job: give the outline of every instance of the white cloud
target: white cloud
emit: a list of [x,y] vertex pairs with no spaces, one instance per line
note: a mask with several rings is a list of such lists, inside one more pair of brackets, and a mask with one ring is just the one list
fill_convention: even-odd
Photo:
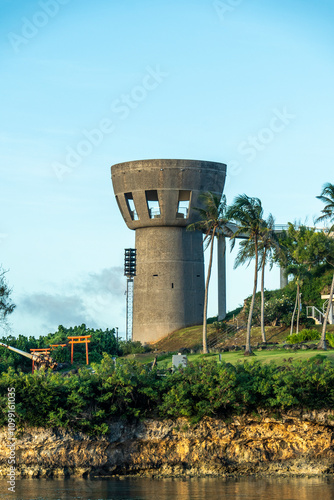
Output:
[[[34,335],[44,334],[56,329],[61,324],[68,327],[84,323],[93,328],[111,328],[115,325],[124,323],[125,283],[122,273],[122,268],[117,267],[103,269],[96,273],[90,273],[86,276],[79,278],[74,282],[53,285],[54,292],[47,292],[39,291],[21,296],[17,302],[16,315],[21,315],[28,324],[35,324]],[[37,333],[35,329],[44,329]]]

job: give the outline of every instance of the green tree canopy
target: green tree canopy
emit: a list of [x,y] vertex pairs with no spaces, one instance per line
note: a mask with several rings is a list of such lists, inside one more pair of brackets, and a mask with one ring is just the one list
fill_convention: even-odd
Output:
[[288,229],[282,232],[279,237],[279,249],[276,255],[276,260],[285,268],[291,265],[303,264],[310,270],[316,266],[326,265],[330,256],[334,259],[334,240],[327,233],[303,225],[299,226],[288,222]]
[[6,322],[7,316],[13,312],[16,306],[12,302],[10,296],[12,291],[9,287],[6,280],[6,273],[9,271],[5,271],[0,265],[0,325]]
[[[334,184],[328,183],[323,186],[323,189],[321,195],[316,197],[326,204],[325,205],[321,212],[322,215],[316,221],[321,221],[323,220],[328,221],[332,224],[328,231],[329,235],[331,232],[333,237],[334,225]],[[334,272],[331,285],[328,302],[326,312],[324,317],[321,340],[319,344],[319,348],[326,349],[326,330],[329,314],[332,309],[332,304],[334,292]],[[326,261],[332,266],[334,266],[334,260],[332,255],[328,255]]]

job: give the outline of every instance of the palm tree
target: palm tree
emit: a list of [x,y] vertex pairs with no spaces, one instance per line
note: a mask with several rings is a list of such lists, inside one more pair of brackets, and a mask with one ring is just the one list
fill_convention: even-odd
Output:
[[273,255],[275,251],[277,251],[279,245],[277,236],[274,230],[275,220],[271,213],[269,215],[267,221],[264,222],[261,235],[260,247],[261,257],[261,329],[262,341],[266,342],[265,324],[264,317],[264,307],[265,303],[264,292],[264,288],[265,266],[269,262],[271,270],[274,262],[273,259]]
[[235,242],[235,238],[243,236],[254,245],[255,268],[254,275],[254,282],[253,291],[249,313],[247,327],[246,342],[245,355],[252,355],[250,341],[252,318],[257,287],[259,256],[259,243],[263,229],[264,222],[263,219],[263,210],[261,202],[258,198],[253,198],[249,197],[245,194],[236,197],[233,203],[229,208],[227,212],[227,218],[234,221],[237,224],[238,228],[231,238],[233,248]]
[[304,264],[300,263],[295,263],[289,265],[286,269],[287,274],[291,274],[295,277],[294,281],[296,285],[296,297],[295,304],[291,320],[290,334],[292,336],[293,332],[294,318],[297,309],[296,333],[300,332],[299,331],[299,326],[300,308],[301,310],[300,303],[301,305],[300,298],[301,296],[300,289],[303,284],[305,278],[310,274],[307,268]]
[[210,248],[210,253],[207,276],[206,278],[204,304],[203,319],[203,353],[208,353],[207,338],[207,317],[208,295],[209,284],[211,275],[213,256],[214,239],[224,232],[229,234],[230,230],[226,226],[227,221],[226,214],[227,208],[225,194],[221,199],[215,194],[211,192],[201,193],[199,197],[202,201],[203,208],[194,208],[199,213],[201,220],[198,221],[187,226],[187,230],[201,230],[205,234],[203,243],[205,243],[205,249]]
[[[273,251],[278,248],[278,239],[274,230],[274,217],[270,214],[267,221],[263,221],[263,227],[259,239],[258,252],[259,250],[259,267],[258,272],[261,268],[261,305],[260,309],[261,313],[261,332],[262,340],[265,344],[266,340],[264,312],[265,299],[264,295],[265,271],[265,267],[268,262],[270,263],[270,270],[273,265]],[[247,267],[255,256],[254,240],[247,239],[240,242],[237,256],[235,260],[234,267],[235,268],[242,264],[248,262]]]
[[[321,221],[329,221],[333,225],[328,229],[328,233],[334,232],[334,184],[326,183],[323,187],[321,195],[316,197],[319,199],[324,203],[325,203],[325,207],[321,210],[322,215],[317,218],[316,222]],[[330,291],[328,303],[324,319],[322,330],[321,339],[318,348],[321,349],[326,350],[326,331],[329,313],[332,309],[332,305],[334,292],[334,272],[333,275]],[[327,261],[329,264],[334,265],[328,261]]]
[[316,198],[321,200],[324,203],[326,203],[325,207],[321,210],[322,215],[317,218],[315,222],[324,221],[330,221],[330,223],[333,223],[332,227],[329,228],[328,232],[334,231],[334,189],[334,184],[326,183],[323,188],[321,195],[316,197]]

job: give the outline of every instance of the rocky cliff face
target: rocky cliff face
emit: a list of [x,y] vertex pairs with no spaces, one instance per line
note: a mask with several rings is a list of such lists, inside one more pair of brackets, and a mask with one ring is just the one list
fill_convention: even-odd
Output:
[[[148,420],[134,424],[126,424],[119,421],[111,424],[109,436],[99,438],[57,429],[52,430],[33,428],[27,429],[17,437],[16,444],[17,475],[32,477],[59,477],[68,475],[81,476],[107,476],[129,474],[164,476],[190,476],[209,475],[216,476],[232,474],[300,474],[314,475],[334,472],[334,412],[312,413],[296,415],[286,415],[279,419],[264,417],[235,417],[228,421],[213,419],[206,419],[191,427],[185,419],[162,421]],[[5,476],[9,470],[7,462],[8,453],[6,428],[1,430],[0,437],[0,475]]]

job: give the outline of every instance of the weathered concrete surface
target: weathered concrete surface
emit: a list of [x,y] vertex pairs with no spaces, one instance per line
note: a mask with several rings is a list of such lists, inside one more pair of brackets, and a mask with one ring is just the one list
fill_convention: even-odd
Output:
[[[120,474],[131,474],[163,476],[218,476],[242,474],[317,475],[334,472],[333,421],[333,414],[312,412],[298,417],[287,415],[280,419],[266,418],[236,417],[227,422],[221,420],[207,419],[192,427],[184,418],[175,422],[150,420],[135,424],[125,424],[118,421],[111,425],[109,437],[101,438],[89,437],[80,433],[72,433],[62,430],[26,429],[17,440],[17,475],[31,477],[60,477],[68,475],[83,476],[110,476]],[[0,435],[0,475],[5,476],[8,470],[5,429]]]
[[[201,206],[200,194],[209,191],[221,196],[224,187],[226,171],[226,164],[205,161],[160,159],[137,161],[116,164],[111,167],[113,186],[119,208],[128,227],[136,231],[137,267],[137,275],[134,279],[133,322],[133,339],[143,342],[151,342],[156,341],[176,329],[202,323],[204,292],[204,262],[201,232],[186,232],[186,226],[198,220],[200,214],[193,208]],[[154,212],[150,212],[148,197],[160,205]],[[189,199],[189,206],[187,212],[179,206],[179,202]]]
[[[185,226],[199,219],[198,213],[192,209],[201,205],[199,196],[202,192],[211,191],[220,196],[224,188],[226,172],[226,165],[221,163],[196,160],[159,159],[150,160],[134,161],[116,164],[111,167],[112,181],[115,195],[124,220],[130,229],[136,229],[140,227],[151,227],[164,225],[169,226]],[[145,192],[157,189],[161,211],[161,217],[151,219],[148,211]],[[191,191],[189,218],[177,218],[177,210],[180,191]],[[132,193],[139,220],[132,220],[124,194]]]
[[201,233],[187,231],[182,227],[163,227],[149,227],[136,230],[137,267],[137,275],[134,281],[133,330],[134,339],[143,342],[154,342],[164,337],[168,333],[184,327],[203,323],[204,285],[204,269],[202,239]]

